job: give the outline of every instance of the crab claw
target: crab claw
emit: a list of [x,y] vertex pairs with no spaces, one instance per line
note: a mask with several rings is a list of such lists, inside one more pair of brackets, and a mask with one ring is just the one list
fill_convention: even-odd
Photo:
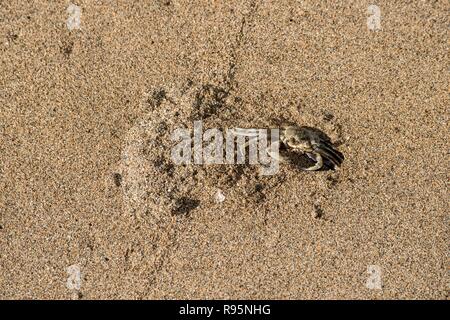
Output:
[[322,140],[318,143],[314,145],[314,152],[324,158],[325,162],[327,161],[331,162],[332,166],[336,166],[339,167],[342,163],[344,159],[344,157],[342,153],[333,148],[333,147],[329,142]]

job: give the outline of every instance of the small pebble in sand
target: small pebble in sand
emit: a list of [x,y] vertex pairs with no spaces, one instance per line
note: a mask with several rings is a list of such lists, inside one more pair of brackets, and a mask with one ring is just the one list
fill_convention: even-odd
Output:
[[215,202],[218,203],[222,203],[225,199],[225,197],[222,191],[222,190],[219,189],[216,193],[215,196]]

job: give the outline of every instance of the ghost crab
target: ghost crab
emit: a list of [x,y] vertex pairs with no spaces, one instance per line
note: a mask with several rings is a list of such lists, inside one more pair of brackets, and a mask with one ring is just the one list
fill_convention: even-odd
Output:
[[[281,142],[286,149],[305,154],[310,158],[316,162],[313,166],[300,169],[308,171],[314,171],[322,169],[325,165],[330,168],[339,167],[345,158],[342,153],[334,149],[329,138],[324,133],[317,129],[303,126],[288,125],[290,126],[285,126],[280,129],[280,139],[277,143]],[[271,157],[280,161],[285,161],[286,159],[281,155],[268,152]]]

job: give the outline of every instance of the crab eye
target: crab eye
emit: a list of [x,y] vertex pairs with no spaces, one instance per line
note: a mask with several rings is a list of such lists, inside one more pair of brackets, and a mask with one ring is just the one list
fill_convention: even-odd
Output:
[[289,143],[290,143],[294,144],[299,142],[298,138],[296,137],[292,137],[289,139]]

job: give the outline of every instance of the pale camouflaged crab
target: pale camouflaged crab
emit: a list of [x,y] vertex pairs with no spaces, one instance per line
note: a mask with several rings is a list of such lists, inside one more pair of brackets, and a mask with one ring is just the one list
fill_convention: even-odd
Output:
[[[332,168],[340,166],[344,159],[343,154],[335,149],[332,145],[330,139],[323,133],[319,130],[314,128],[303,126],[287,126],[280,129],[280,141],[287,149],[305,154],[310,158],[316,162],[313,166],[301,169],[311,171],[320,170],[325,166],[329,168]],[[279,155],[269,154],[273,157],[275,156],[278,160],[282,161],[286,159]]]

